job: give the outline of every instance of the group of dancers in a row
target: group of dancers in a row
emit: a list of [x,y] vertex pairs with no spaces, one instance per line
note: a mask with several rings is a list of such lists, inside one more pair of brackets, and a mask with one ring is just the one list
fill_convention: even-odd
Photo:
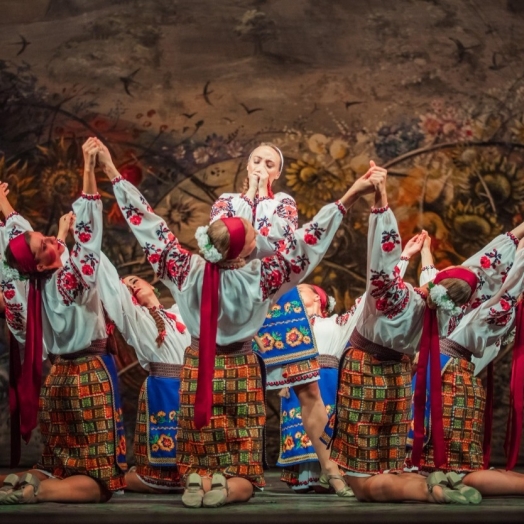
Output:
[[[272,194],[272,184],[282,173],[284,158],[278,147],[264,143],[251,152],[243,194],[223,194],[212,208],[210,224],[196,229],[199,255],[186,251],[136,188],[120,176],[104,143],[91,137],[83,145],[84,163],[83,192],[73,205],[73,211],[60,219],[57,238],[39,234],[10,206],[7,183],[0,183],[0,210],[4,216],[0,237],[3,262],[0,268],[5,313],[13,341],[10,352],[10,401],[13,465],[20,457],[20,437],[27,442],[38,422],[44,443],[41,459],[32,470],[0,477],[0,505],[42,502],[105,502],[119,489],[167,494],[183,488],[182,503],[187,507],[218,507],[228,503],[249,501],[255,489],[264,487],[265,388],[282,390],[280,464],[284,480],[295,489],[333,489],[336,495],[370,502],[411,501],[434,503],[478,504],[484,495],[524,494],[524,476],[508,470],[489,470],[490,398],[476,375],[495,358],[503,338],[516,328],[515,352],[522,346],[519,299],[524,283],[524,223],[496,238],[462,265],[437,271],[433,264],[429,237],[424,230],[402,246],[395,217],[387,203],[387,171],[373,164],[337,202],[324,206],[311,221],[298,228],[295,200],[283,193]],[[375,196],[369,219],[366,290],[352,309],[341,315],[332,314],[334,302],[322,288],[302,283],[322,259],[347,211],[366,193]],[[164,309],[151,284],[133,275],[122,278],[102,251],[103,209],[94,174],[97,163],[112,182],[116,201],[159,280],[168,288],[177,304]],[[141,366],[149,372],[140,392],[134,444],[136,466],[127,471],[125,441],[115,364],[107,345],[115,327],[135,350]],[[509,470],[516,463],[522,424],[522,399],[515,393],[508,433]],[[421,254],[420,286],[413,286],[402,279],[411,257]],[[48,356],[53,364],[42,387],[42,361]],[[521,384],[524,371],[516,364],[511,383]],[[70,251],[65,244],[69,234],[75,238]]]

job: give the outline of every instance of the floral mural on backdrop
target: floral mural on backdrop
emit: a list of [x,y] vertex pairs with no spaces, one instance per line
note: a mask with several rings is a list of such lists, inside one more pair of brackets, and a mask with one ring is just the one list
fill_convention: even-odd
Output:
[[[12,205],[43,233],[54,234],[59,217],[68,210],[81,188],[82,160],[81,145],[88,136],[97,136],[108,145],[123,176],[138,187],[186,248],[196,251],[195,230],[209,219],[211,205],[221,193],[241,190],[245,177],[246,156],[259,142],[270,141],[282,148],[286,166],[275,188],[296,198],[301,224],[314,216],[321,206],[339,197],[354,180],[368,169],[370,159],[389,169],[388,193],[404,242],[423,228],[430,232],[437,267],[459,263],[499,234],[524,220],[524,78],[521,74],[524,26],[517,2],[473,9],[470,3],[448,0],[383,2],[378,0],[339,1],[287,0],[226,0],[218,6],[205,0],[182,3],[169,0],[138,0],[108,2],[104,0],[32,0],[33,11],[21,10],[17,0],[8,0],[5,7],[0,58],[0,180],[9,182]],[[345,218],[324,260],[309,278],[336,297],[338,313],[348,309],[365,288],[367,231],[370,200],[361,199]],[[155,281],[153,273],[115,203],[111,186],[101,171],[97,176],[104,203],[104,250],[123,275],[130,273]],[[125,389],[136,392],[144,376],[134,358],[126,353],[119,362]],[[5,402],[7,353],[0,348],[0,402]],[[412,263],[407,277],[415,282],[418,268]],[[7,422],[0,418],[0,442]],[[170,300],[166,288],[162,298]]]

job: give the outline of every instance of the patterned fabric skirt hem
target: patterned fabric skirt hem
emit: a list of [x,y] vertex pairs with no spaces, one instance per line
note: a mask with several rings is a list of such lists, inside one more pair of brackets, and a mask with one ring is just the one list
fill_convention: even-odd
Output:
[[246,478],[255,486],[261,488],[265,485],[262,462],[263,458],[263,438],[265,422],[265,408],[261,374],[258,359],[254,353],[242,354],[228,353],[215,356],[212,415],[209,425],[197,431],[193,421],[199,357],[197,348],[189,347],[186,351],[180,393],[180,408],[178,422],[177,447],[177,462],[180,475],[184,477],[194,472],[204,477],[210,477],[216,472],[221,472],[227,477],[239,477]]
[[[136,473],[144,483],[152,487],[156,488],[175,489],[180,487],[180,476],[176,465],[169,466],[155,465],[150,463],[148,455],[148,448],[147,415],[148,411],[146,401],[146,382],[144,382],[140,390],[134,440],[134,452],[136,460]],[[166,436],[171,437],[171,435]]]
[[366,476],[386,472],[402,472],[404,467],[406,439],[410,421],[411,391],[411,365],[408,357],[404,356],[401,361],[381,361],[361,350],[354,348],[346,353],[342,364],[337,401],[337,418],[336,429],[331,445],[331,459],[351,475]]
[[44,447],[41,458],[36,467],[58,478],[66,478],[80,473],[92,477],[107,491],[117,491],[125,487],[124,466],[117,463],[116,457],[125,453],[125,437],[117,434],[117,424],[121,422],[121,411],[115,408],[113,387],[110,376],[101,356],[85,356],[74,360],[57,359],[43,385],[40,398],[40,426]]
[[291,387],[306,384],[320,380],[320,365],[317,357],[313,357],[301,361],[290,363],[280,366],[275,366],[267,367],[266,390],[280,389],[284,387]]
[[283,468],[281,472],[281,476],[280,480],[285,483],[294,490],[302,490],[314,487],[319,485],[321,470],[319,462],[315,461],[316,462],[310,462],[287,468]]
[[[443,418],[445,448],[447,460],[447,468],[436,468],[433,455],[433,446],[431,436],[423,451],[419,471],[434,472],[436,469],[459,472],[471,472],[483,469],[483,423],[485,411],[486,394],[480,378],[474,376],[474,364],[460,358],[452,358],[442,376]],[[411,453],[407,452],[406,465],[411,465]]]

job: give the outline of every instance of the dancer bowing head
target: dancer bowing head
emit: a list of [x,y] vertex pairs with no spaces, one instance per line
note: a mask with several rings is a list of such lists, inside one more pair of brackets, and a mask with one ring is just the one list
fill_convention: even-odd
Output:
[[[102,206],[96,185],[95,166],[98,149],[97,141],[92,137],[83,144],[84,162],[83,193],[72,205],[77,220],[74,231],[75,245],[65,264],[61,258],[65,247],[55,239],[33,231],[28,223],[17,214],[7,200],[0,195],[0,204],[11,239],[6,252],[6,262],[29,279],[30,286],[27,303],[27,327],[23,365],[13,366],[13,392],[18,408],[22,437],[27,441],[37,423],[37,415],[40,410],[40,428],[44,444],[42,456],[35,469],[18,479],[12,479],[1,500],[3,504],[29,503],[49,501],[60,502],[100,502],[109,500],[113,491],[124,488],[125,454],[125,440],[118,396],[116,368],[106,349],[106,326],[100,301],[97,277],[100,264],[100,250],[102,235]],[[42,358],[52,354],[55,361],[42,389],[39,402]]]
[[[181,384],[177,458],[180,474],[185,478],[186,488],[182,501],[187,507],[217,507],[226,503],[247,501],[253,493],[253,486],[262,487],[264,483],[262,464],[262,443],[265,414],[261,376],[258,360],[251,350],[251,340],[262,325],[271,304],[285,289],[295,286],[310,267],[318,264],[328,247],[347,209],[362,195],[372,192],[385,173],[375,169],[356,181],[340,200],[323,208],[312,221],[296,232],[285,248],[259,260],[243,261],[255,248],[257,236],[251,223],[238,217],[223,218],[217,223],[198,230],[197,237],[201,255],[192,254],[182,248],[163,220],[157,216],[137,189],[120,177],[106,148],[101,144],[100,160],[108,177],[113,181],[116,200],[157,275],[173,294],[192,339],[186,352]],[[305,242],[306,235],[315,237],[316,242]]]

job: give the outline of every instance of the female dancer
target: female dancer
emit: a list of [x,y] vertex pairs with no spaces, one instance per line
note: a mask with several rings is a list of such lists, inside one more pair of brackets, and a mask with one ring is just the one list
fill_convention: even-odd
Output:
[[[276,465],[283,467],[282,480],[286,482],[294,489],[302,492],[310,487],[321,486],[325,489],[329,489],[329,474],[335,477],[330,479],[336,487],[335,480],[339,480],[342,487],[335,492],[340,496],[352,496],[352,491],[348,488],[338,472],[338,465],[334,471],[323,470],[317,457],[316,449],[320,448],[329,461],[329,452],[320,438],[328,421],[334,413],[337,392],[339,361],[347,347],[349,339],[361,311],[362,297],[358,298],[355,305],[347,312],[342,315],[329,315],[334,305],[334,298],[329,298],[321,287],[301,284],[297,288],[299,293],[297,298],[292,296],[293,291],[283,295],[272,309],[256,340],[263,344],[271,334],[285,326],[287,331],[297,327],[296,322],[289,322],[289,315],[296,316],[290,305],[303,304],[307,317],[304,327],[312,333],[311,340],[319,355],[318,360],[320,365],[319,380],[309,384],[320,389],[324,416],[318,428],[319,435],[310,435],[311,431],[304,420],[304,412],[299,399],[301,387],[285,381],[286,386],[281,403],[281,441],[279,458]],[[417,235],[406,244],[398,265],[402,276],[407,268],[410,257],[420,251],[423,239],[421,235]],[[282,359],[282,348],[274,352]],[[273,352],[261,353],[262,359]],[[329,427],[328,440],[333,436]],[[317,438],[317,445],[314,444],[313,438]],[[297,348],[297,341],[293,341],[293,345]]]
[[145,493],[163,493],[181,487],[176,463],[176,440],[180,379],[185,348],[190,344],[190,336],[179,315],[178,305],[165,310],[160,303],[151,284],[133,275],[120,280],[116,269],[103,253],[98,277],[101,299],[108,317],[116,326],[124,338],[135,350],[140,364],[149,374],[140,391],[134,441],[134,451],[136,466],[126,473],[126,489]]
[[[247,165],[248,178],[243,193],[228,193],[221,195],[213,205],[211,212],[211,223],[221,218],[242,217],[251,222],[257,233],[256,248],[249,258],[261,258],[272,255],[282,242],[290,237],[298,226],[298,215],[294,199],[285,193],[281,192],[274,194],[271,188],[274,181],[280,177],[284,166],[284,159],[281,150],[272,143],[262,143],[250,153]],[[260,184],[249,184],[249,178],[259,179]]]
[[[248,501],[253,492],[253,486],[264,486],[262,470],[262,438],[265,415],[260,371],[257,359],[251,349],[251,339],[263,323],[272,299],[285,285],[294,286],[310,266],[318,263],[326,250],[345,212],[360,196],[370,191],[384,176],[383,170],[373,170],[354,184],[339,202],[324,207],[311,223],[307,224],[290,239],[283,250],[261,260],[244,261],[256,247],[256,233],[249,222],[238,217],[219,220],[196,232],[204,258],[183,250],[162,219],[156,216],[138,191],[119,176],[106,148],[101,145],[100,159],[109,178],[113,181],[116,199],[157,274],[174,295],[192,338],[191,346],[186,351],[181,389],[177,459],[181,475],[187,476],[186,487],[182,501],[187,507],[215,507],[232,502]],[[304,240],[304,235],[315,235],[316,242],[308,245]],[[250,184],[258,184],[257,176],[250,176]]]
[[[400,252],[400,238],[395,218],[388,206],[385,180],[380,183],[375,195],[375,204],[370,217],[368,259],[368,284],[362,313],[350,340],[352,347],[345,356],[342,366],[337,403],[337,425],[332,442],[331,458],[348,472],[350,485],[359,500],[379,502],[413,500],[442,503],[446,502],[469,503],[461,494],[442,485],[432,475],[426,481],[416,474],[402,473],[396,475],[380,474],[386,472],[403,472],[406,438],[410,420],[411,376],[410,356],[415,354],[421,339],[422,318],[427,307],[435,307],[428,299],[428,285],[415,289],[401,279],[397,263]],[[463,268],[442,273],[441,283],[451,301],[458,305],[466,303],[476,286],[476,277],[471,271]]]
[[58,356],[46,380],[40,398],[40,426],[45,448],[37,468],[22,477],[2,498],[2,504],[46,502],[101,502],[109,500],[113,491],[124,488],[125,448],[121,411],[117,405],[116,370],[113,360],[106,352],[107,333],[97,286],[102,228],[102,208],[96,185],[94,170],[98,148],[95,139],[88,139],[83,146],[85,164],[83,194],[72,206],[77,219],[74,233],[76,242],[70,257],[64,265],[60,259],[65,247],[54,239],[26,228],[5,197],[0,194],[0,208],[4,215],[11,240],[6,251],[6,262],[31,280],[28,300],[24,363],[19,375],[17,391],[20,403],[22,437],[28,441],[37,419],[42,357],[47,353]]

